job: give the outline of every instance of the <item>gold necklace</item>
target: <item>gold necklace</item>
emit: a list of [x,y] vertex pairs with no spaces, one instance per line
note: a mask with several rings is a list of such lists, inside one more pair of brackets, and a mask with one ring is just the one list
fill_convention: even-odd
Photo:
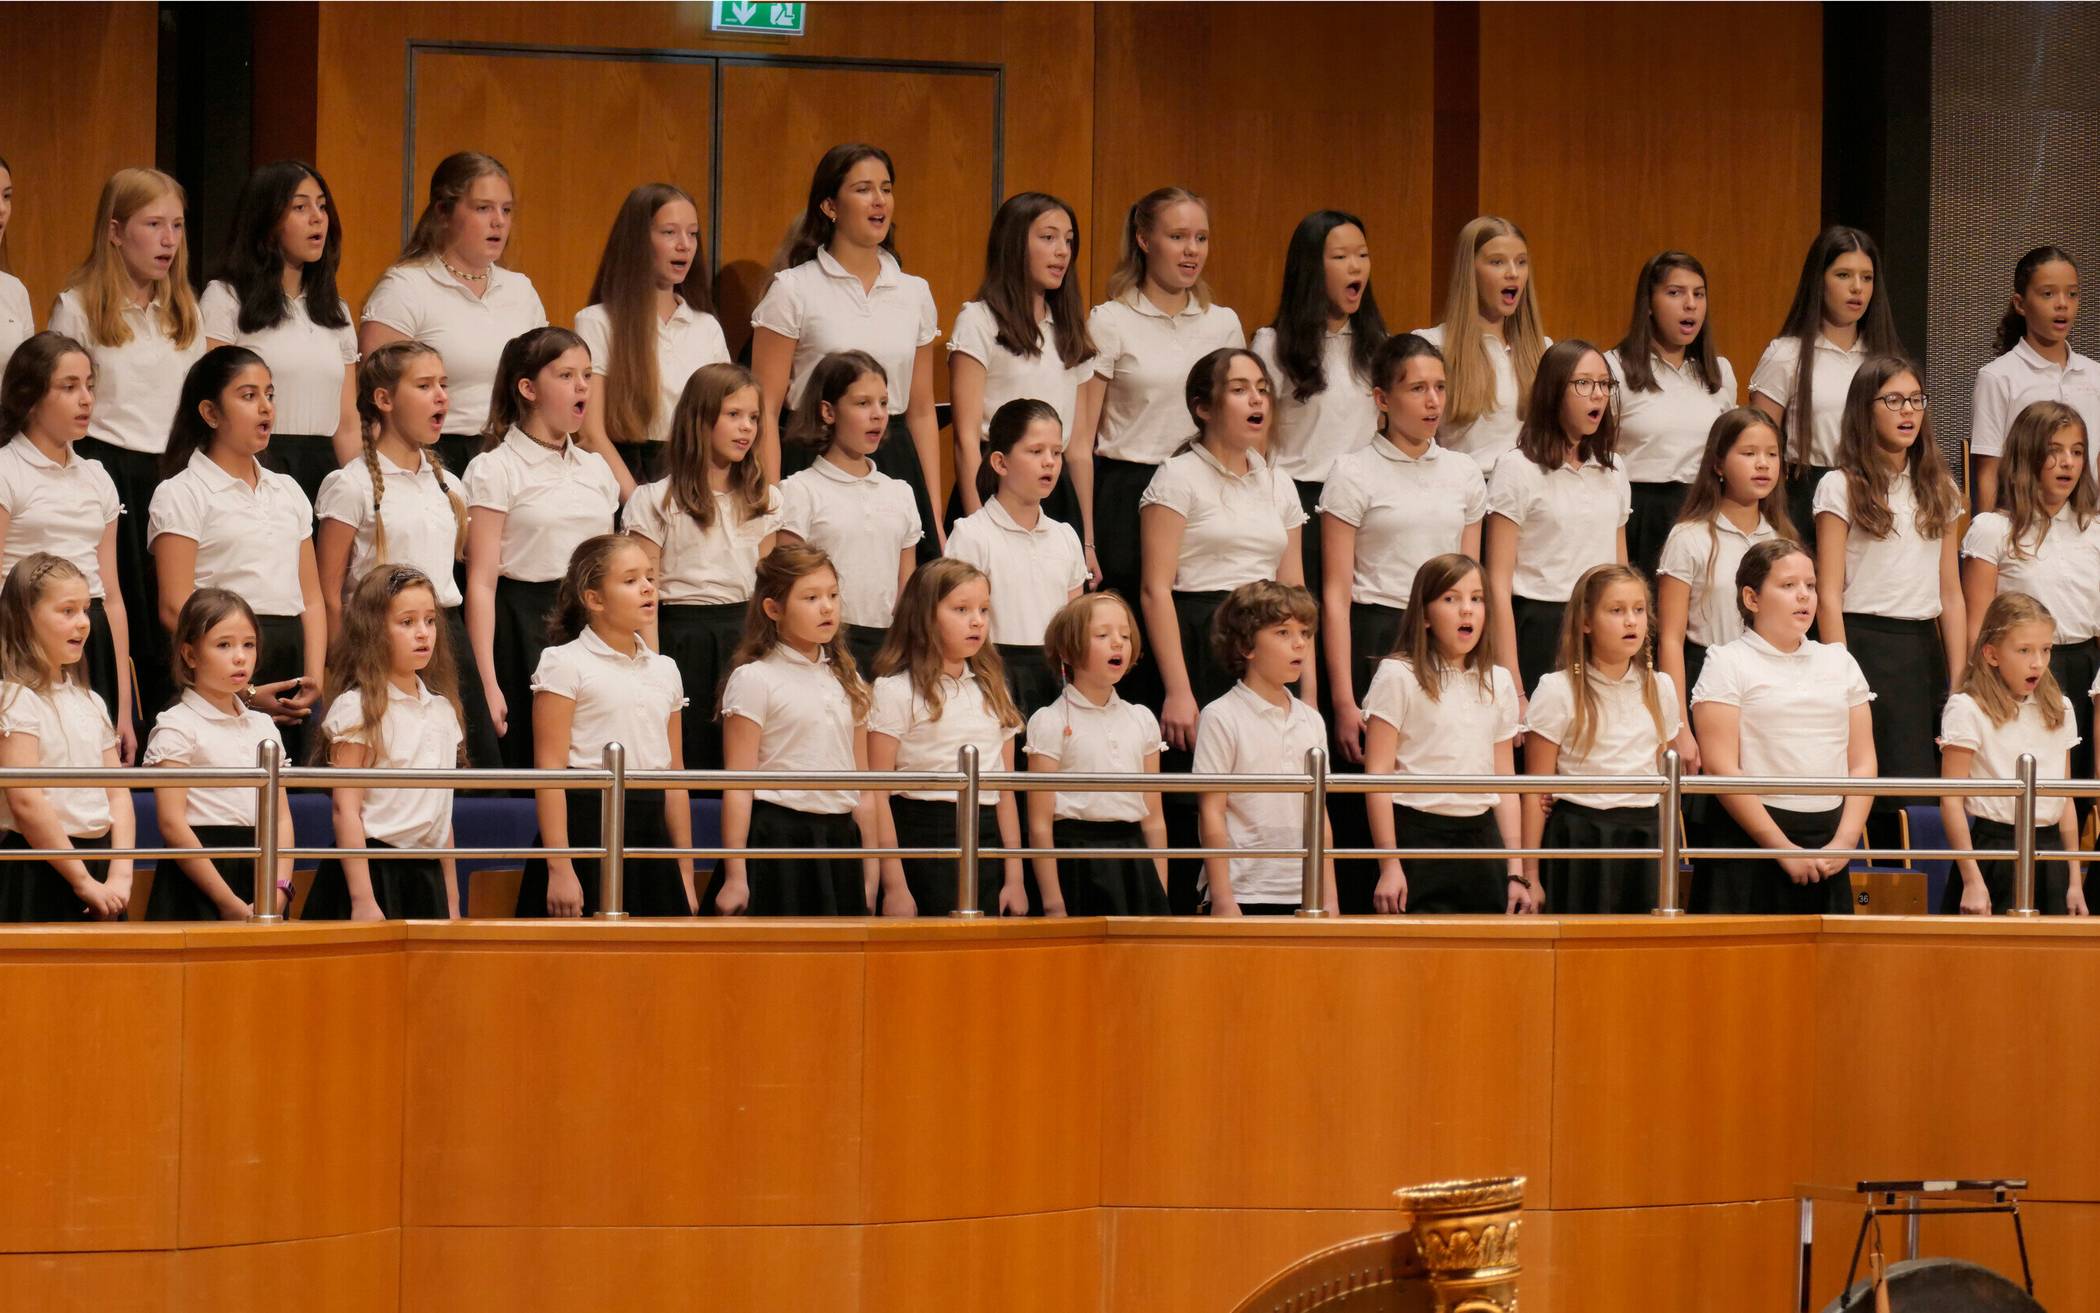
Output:
[[452,265],[441,256],[440,261],[441,265],[446,271],[462,281],[473,283],[485,282],[490,274],[485,270],[479,273],[470,273],[457,268]]

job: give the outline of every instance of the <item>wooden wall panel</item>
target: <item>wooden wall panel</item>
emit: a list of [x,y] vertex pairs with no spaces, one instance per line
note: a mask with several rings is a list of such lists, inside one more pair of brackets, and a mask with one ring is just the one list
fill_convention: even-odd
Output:
[[1480,209],[1517,221],[1530,237],[1545,331],[1557,338],[1585,337],[1606,349],[1625,332],[1640,264],[1665,247],[1689,250],[1709,272],[1713,330],[1747,397],[1748,374],[1785,313],[1803,253],[1819,228],[1823,70],[1819,6],[1711,3],[1671,21],[1644,5],[1511,3],[1480,5]]
[[0,1051],[10,1055],[0,1071],[0,1252],[157,1249],[172,1246],[176,1236],[183,986],[180,933],[159,929],[54,928],[12,930],[0,955]]
[[[2092,1241],[2100,1231],[2100,1205],[2022,1202],[2021,1212],[2038,1303],[2048,1310],[2100,1309],[2100,1249]],[[2020,1260],[2010,1219],[2004,1216],[1974,1215],[1921,1220],[1920,1256],[1952,1258],[1983,1265],[2017,1283],[2020,1279]],[[1820,1202],[1815,1210],[1811,1306],[1820,1310],[1839,1296],[1859,1229],[1861,1208]],[[1880,1224],[1884,1252],[1893,1263],[1903,1257],[1904,1219],[1891,1217]]]
[[865,1242],[861,1313],[921,1313],[925,1310],[999,1310],[1003,1313],[1094,1313],[1102,1307],[1100,1210],[1090,1207],[1067,1212],[870,1227]]
[[[1787,1196],[1808,1171],[1809,1126],[1801,1111],[1814,1060],[1814,921],[1801,921],[1794,937],[1741,939],[1742,930],[1710,918],[1688,918],[1659,930],[1652,920],[1565,926],[1564,933],[1597,936],[1563,942],[1556,957],[1552,1192],[1534,1198],[1555,1209],[1725,1202]],[[1716,1124],[1735,1128],[1724,1138],[1707,1133]]]
[[[712,172],[710,122],[713,70],[703,64],[597,59],[585,56],[531,57],[470,53],[419,52],[416,58],[415,206],[421,209],[431,168],[454,150],[473,149],[493,154],[509,168],[520,200],[505,263],[531,275],[553,323],[568,326],[585,303],[611,223],[628,191],[646,181],[670,181],[696,198],[704,238]],[[550,102],[561,106],[561,113],[544,113]],[[389,234],[399,243],[398,222]]]
[[1104,1208],[1104,1313],[1215,1313],[1229,1308],[1291,1262],[1331,1245],[1397,1229],[1401,1220],[1393,1209],[1316,1210]]
[[[1102,1201],[1121,1206],[1387,1208],[1399,1184],[1473,1176],[1527,1175],[1539,1200],[1549,1190],[1553,965],[1550,940],[1523,938],[1536,929],[1496,925],[1494,939],[1372,939],[1376,932],[1339,924],[1289,925],[1272,932],[1251,923],[1244,942],[1196,944],[1172,941],[1119,943],[1108,959],[1103,986]],[[1410,999],[1443,998],[1437,1007],[1410,1007]],[[1449,993],[1458,981],[1474,982],[1479,992]]]
[[9,268],[28,288],[37,326],[43,327],[66,274],[87,254],[97,199],[104,181],[118,168],[155,162],[158,19],[154,4],[100,2],[70,5],[59,11],[24,3],[0,5],[0,52],[4,52],[6,92],[0,96],[0,155],[11,163],[16,202],[5,240]]
[[49,1313],[172,1313],[173,1255],[166,1251],[48,1254],[0,1254],[0,1306]]
[[1546,1313],[1624,1313],[1631,1309],[1697,1310],[1701,1313],[1767,1313],[1793,1307],[1797,1225],[1796,1204],[1789,1200],[1711,1206],[1553,1211],[1526,1215],[1524,1308],[1531,1313],[1535,1302]]
[[221,1313],[225,1310],[299,1309],[301,1313],[396,1313],[400,1295],[399,1230],[390,1226],[384,1230],[273,1244],[227,1246],[179,1250],[174,1256],[174,1286],[170,1302],[171,1313]]
[[1403,331],[1426,323],[1431,296],[1419,253],[1427,239],[1431,213],[1431,6],[1309,3],[1278,10],[1260,6],[1213,6],[1197,12],[1172,4],[1111,5],[1096,11],[1095,126],[1092,300],[1102,299],[1129,205],[1159,185],[1182,185],[1206,195],[1214,212],[1212,253],[1207,275],[1219,302],[1237,311],[1249,337],[1274,315],[1288,237],[1299,219],[1315,209],[1336,208],[1361,215],[1370,229],[1374,288],[1389,327]]

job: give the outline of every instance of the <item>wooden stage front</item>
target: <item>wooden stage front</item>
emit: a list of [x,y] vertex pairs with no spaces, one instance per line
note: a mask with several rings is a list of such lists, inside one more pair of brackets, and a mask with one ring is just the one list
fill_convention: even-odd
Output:
[[[2025,1176],[2038,1297],[2052,1309],[2100,1308],[2100,1141],[2087,1132],[2100,1095],[2092,1014],[2100,997],[2100,923],[1870,919],[1450,920],[417,925],[0,928],[0,1307],[20,1310],[533,1313],[639,1309],[1219,1313],[1286,1261],[1336,1240],[1394,1227],[1393,1188],[1452,1176],[1528,1175],[1526,1313],[1774,1312],[1793,1301],[1797,1186],[1880,1177]],[[2009,1227],[1928,1223],[1924,1246],[2012,1267]],[[1817,1308],[1835,1292],[1857,1214],[1819,1208]]]

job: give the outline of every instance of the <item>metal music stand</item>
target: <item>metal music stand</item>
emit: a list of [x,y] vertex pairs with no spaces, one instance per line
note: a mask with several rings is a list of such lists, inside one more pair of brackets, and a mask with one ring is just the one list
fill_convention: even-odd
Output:
[[[1920,1224],[1923,1217],[1987,1214],[2005,1215],[2011,1219],[2026,1292],[2031,1296],[2035,1288],[2016,1194],[2028,1187],[2025,1178],[1938,1180],[1860,1181],[1854,1191],[1864,1198],[1865,1206],[1842,1291],[1850,1292],[1856,1282],[1868,1233],[1880,1216],[1905,1218],[1904,1259],[1919,1258]],[[1804,1188],[1798,1192],[1801,1218],[1801,1256],[1798,1306],[1802,1313],[1809,1313],[1811,1296],[1813,1206],[1817,1196],[1835,1200],[1841,1195],[1835,1190]]]

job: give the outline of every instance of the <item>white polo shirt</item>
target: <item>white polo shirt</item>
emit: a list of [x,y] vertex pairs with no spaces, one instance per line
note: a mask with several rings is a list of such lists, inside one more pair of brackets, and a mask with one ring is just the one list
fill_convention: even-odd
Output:
[[1548,472],[1514,448],[1498,458],[1488,485],[1487,509],[1517,525],[1517,552],[1511,588],[1516,596],[1539,601],[1566,602],[1581,575],[1590,567],[1618,560],[1618,534],[1631,515],[1631,487],[1622,467],[1605,467],[1592,457],[1574,469],[1563,463]]
[[514,425],[499,445],[474,457],[465,472],[464,485],[468,506],[504,513],[499,571],[504,576],[528,583],[562,578],[576,546],[592,536],[613,531],[620,504],[617,482],[603,457],[568,441],[558,450],[545,446]]
[[164,534],[187,538],[196,543],[194,586],[223,588],[238,594],[261,616],[297,616],[305,612],[298,545],[312,537],[313,506],[293,478],[254,463],[255,486],[226,472],[199,449],[181,472],[161,483],[153,495],[148,520],[148,549]]
[[379,562],[375,550],[377,525],[383,518],[388,559],[417,568],[431,579],[438,606],[449,608],[463,604],[454,573],[459,526],[450,495],[464,496],[464,487],[425,452],[416,471],[403,470],[382,452],[374,452],[385,494],[375,505],[372,471],[363,459],[354,460],[328,475],[318,490],[315,504],[316,516],[352,526],[354,533],[345,586],[350,591]]
[[[705,365],[733,361],[717,317],[707,312],[698,310],[679,298],[670,317],[657,322],[656,343],[658,375],[658,395],[656,415],[645,435],[614,435],[616,440],[667,441],[677,403],[692,374]],[[602,377],[609,374],[613,353],[611,323],[604,305],[594,303],[577,312],[573,331],[587,343],[592,357],[591,374]]]
[[[1494,381],[1494,405],[1464,426],[1445,424],[1439,432],[1439,442],[1448,449],[1468,455],[1479,465],[1484,474],[1491,473],[1500,455],[1514,448],[1523,423],[1518,413],[1518,383],[1510,350],[1501,337],[1484,331],[1482,335]],[[1445,351],[1442,325],[1413,330],[1416,334]],[[1553,346],[1553,339],[1542,336],[1542,351]]]
[[539,295],[526,275],[500,266],[490,266],[484,294],[478,296],[433,257],[416,263],[395,265],[382,276],[363,307],[363,322],[380,324],[436,348],[445,362],[449,402],[445,430],[454,434],[478,433],[485,426],[501,351],[510,339],[549,323]]
[[714,518],[704,530],[690,514],[672,504],[668,479],[638,487],[623,511],[623,528],[656,544],[661,553],[658,584],[660,600],[667,604],[713,604],[747,602],[754,591],[760,544],[781,527],[782,493],[777,484],[766,487],[767,511],[745,520],[741,501],[726,490],[713,494]]
[[631,769],[660,770],[672,768],[669,718],[688,705],[677,663],[650,649],[639,633],[634,635],[635,655],[623,655],[588,627],[577,640],[544,650],[531,682],[532,692],[556,694],[574,701],[568,766],[579,768],[601,767],[605,745],[616,741],[625,745]]
[[95,339],[77,290],[69,289],[59,294],[46,327],[71,337],[87,347],[95,369],[95,404],[90,434],[125,450],[154,454],[164,452],[187,371],[204,354],[206,337],[201,327],[187,347],[178,346],[163,330],[158,307],[129,305],[122,311],[132,337],[122,346],[103,345]]
[[[1150,709],[1124,701],[1111,689],[1108,703],[1098,706],[1069,684],[1059,699],[1037,710],[1027,723],[1026,754],[1052,763],[1056,769],[1080,773],[1146,773],[1146,758],[1166,749],[1156,718]],[[1149,814],[1148,795],[1143,793],[1077,792],[1054,794],[1054,818],[1115,822],[1139,822]]]
[[[1574,692],[1569,672],[1560,669],[1543,675],[1529,701],[1525,730],[1555,744],[1559,750],[1556,773],[1565,776],[1602,776],[1656,774],[1661,754],[1682,728],[1675,685],[1668,673],[1654,672],[1663,727],[1660,738],[1643,696],[1641,668],[1633,662],[1620,679],[1606,683],[1592,668],[1586,676],[1596,694],[1597,704],[1590,744],[1581,753],[1570,750],[1574,711]],[[1582,794],[1555,793],[1554,797],[1583,806],[1600,809],[1658,807],[1657,794]]]
[[[1507,669],[1497,664],[1487,669],[1485,683],[1480,672],[1442,667],[1438,698],[1432,699],[1424,690],[1410,661],[1389,657],[1379,662],[1363,704],[1365,716],[1385,721],[1399,731],[1394,774],[1496,775],[1494,747],[1513,738],[1520,728],[1516,686]],[[1475,817],[1497,805],[1499,793],[1393,794],[1395,805],[1451,817]]]
[[[1975,755],[1970,768],[1971,779],[2018,779],[2018,758],[2025,753],[2034,756],[2038,781],[2061,781],[2070,778],[2069,753],[2080,741],[2070,696],[2061,696],[2063,715],[2058,728],[2049,730],[2042,716],[2042,707],[2033,694],[2019,699],[2017,716],[2002,724],[1994,724],[1970,694],[1956,692],[1949,697],[1942,711],[1940,746],[1970,749]],[[1963,800],[1966,813],[2010,826],[2015,824],[2017,799],[2010,797],[1970,797]],[[2033,810],[2037,828],[2056,826],[2061,820],[2068,798],[2037,795]]]
[[[283,746],[279,730],[267,714],[244,706],[233,714],[226,713],[192,688],[157,716],[140,761],[143,766],[171,765],[198,768],[244,768],[258,765],[260,744],[273,741]],[[251,787],[214,788],[188,787],[186,794],[185,818],[193,826],[255,826],[257,810],[257,791]]]
[[[1019,727],[1001,726],[981,688],[975,672],[966,667],[961,677],[939,676],[942,704],[938,719],[931,717],[928,703],[915,692],[908,671],[888,675],[874,681],[867,725],[869,733],[886,735],[898,743],[895,768],[899,772],[956,771],[962,746],[974,744],[978,748],[981,770],[999,770],[1003,746],[1018,735]],[[954,800],[954,790],[896,790],[899,797],[946,802]],[[979,795],[982,806],[994,805],[1002,795],[995,789],[981,789]]]
[[72,452],[63,466],[48,459],[26,435],[17,435],[0,450],[0,508],[9,516],[0,565],[1,578],[26,556],[44,551],[65,558],[81,570],[88,580],[91,598],[106,596],[97,550],[109,524],[117,519],[122,509],[113,481],[100,463]]
[[885,369],[891,415],[903,414],[908,408],[917,350],[939,337],[938,314],[927,280],[904,272],[894,255],[878,250],[879,273],[871,290],[824,248],[814,258],[777,274],[752,314],[752,327],[767,329],[795,341],[787,404],[797,405],[813,368],[829,353],[858,349],[874,357]]
[[2009,350],[1980,369],[1973,392],[1969,451],[1976,456],[2002,456],[2011,424],[2028,405],[2040,400],[2052,400],[2071,406],[2085,421],[2089,467],[2100,458],[2100,364],[2072,350],[2062,366],[2041,356],[2024,337]]
[[[1269,702],[1240,681],[1201,710],[1190,768],[1192,774],[1303,774],[1309,749],[1326,746],[1326,728],[1318,713],[1287,692],[1282,707]],[[1291,848],[1304,846],[1304,798],[1296,793],[1226,793],[1226,840],[1232,849]],[[1303,862],[1293,857],[1230,858],[1233,897],[1237,903],[1301,903]],[[1198,888],[1208,894],[1208,865],[1198,879]]]
[[[1845,778],[1849,775],[1850,710],[1875,698],[1855,660],[1845,648],[1804,639],[1792,653],[1782,653],[1754,630],[1746,630],[1739,639],[1710,649],[1691,698],[1692,707],[1708,702],[1739,708],[1739,767],[1744,776]],[[1845,795],[1766,795],[1760,799],[1767,808],[1819,814],[1842,806]]]
[[1895,619],[1926,620],[1937,618],[1941,612],[1940,575],[1941,542],[1921,537],[1917,527],[1917,510],[1913,483],[1907,471],[1892,477],[1887,493],[1892,525],[1888,538],[1874,539],[1850,527],[1849,488],[1844,470],[1832,470],[1824,475],[1814,491],[1813,506],[1816,515],[1831,514],[1848,524],[1843,610]]
[[841,619],[848,624],[884,629],[891,623],[899,591],[901,554],[924,536],[911,487],[872,468],[866,476],[855,476],[820,455],[810,466],[782,482],[780,529],[829,554],[840,581]]
[[1067,368],[1057,350],[1054,319],[1047,310],[1037,327],[1041,336],[1039,352],[1032,356],[1020,355],[997,342],[998,326],[985,303],[969,301],[959,309],[947,350],[977,360],[985,372],[981,438],[988,437],[991,417],[1006,402],[1021,398],[1044,401],[1056,410],[1062,422],[1064,438],[1060,449],[1069,444],[1079,388],[1094,373],[1095,357],[1091,356]]
[[1976,516],[1963,540],[1960,554],[1990,562],[1998,571],[1997,592],[2023,592],[2039,600],[2055,618],[2058,643],[2076,643],[2100,634],[2100,521],[2080,527],[2068,502],[2038,535],[2030,528],[2016,555],[2010,540],[2010,521],[2003,512],[1989,512]]
[[1720,415],[1737,404],[1736,377],[1726,357],[1716,359],[1722,383],[1718,391],[1708,391],[1699,364],[1688,355],[1681,366],[1672,367],[1654,353],[1649,361],[1656,385],[1655,391],[1637,391],[1628,385],[1623,362],[1617,349],[1604,353],[1606,367],[1620,385],[1613,396],[1619,434],[1618,456],[1631,481],[1642,483],[1690,483],[1697,477],[1709,430]]
[[1687,522],[1674,525],[1662,549],[1657,574],[1685,581],[1691,593],[1687,614],[1686,639],[1706,649],[1735,640],[1744,630],[1736,602],[1735,576],[1745,555],[1754,545],[1777,537],[1776,531],[1762,516],[1748,535],[1723,516],[1716,515],[1711,525]]
[[26,288],[19,278],[0,271],[0,372],[4,372],[5,366],[16,348],[36,331],[30,299]]
[[1093,308],[1087,325],[1095,345],[1094,374],[1108,381],[1094,451],[1112,459],[1155,465],[1165,462],[1196,429],[1185,404],[1186,379],[1196,362],[1216,348],[1245,346],[1246,340],[1238,315],[1223,306],[1200,304],[1192,294],[1180,314],[1169,316],[1143,295],[1139,288]]
[[1078,536],[1071,527],[1039,512],[1034,528],[1023,528],[996,497],[985,502],[980,510],[958,521],[948,536],[946,555],[970,563],[986,574],[991,584],[991,638],[995,644],[1040,646],[1048,623],[1070,598],[1072,589],[1082,587],[1089,575]]
[[[1863,340],[1856,338],[1851,348],[1840,347],[1819,333],[1815,342],[1812,369],[1812,414],[1809,425],[1808,454],[1811,465],[1828,468],[1837,466],[1843,411],[1851,382],[1867,355]],[[1791,407],[1800,342],[1791,336],[1771,340],[1758,362],[1748,385],[1752,395],[1763,395],[1785,409]],[[1787,414],[1788,439],[1785,452],[1790,458],[1800,450],[1801,416]]]
[[1378,415],[1369,379],[1357,376],[1352,359],[1353,329],[1346,321],[1342,329],[1325,333],[1321,358],[1325,387],[1301,403],[1278,361],[1278,335],[1272,326],[1256,331],[1251,348],[1269,368],[1274,390],[1274,432],[1267,445],[1275,465],[1291,478],[1303,482],[1325,482],[1336,460],[1360,449],[1376,434]]
[[[19,733],[34,736],[38,743],[37,764],[45,768],[103,767],[106,753],[117,745],[118,738],[101,697],[82,684],[62,680],[42,693],[11,681],[0,683],[0,738]],[[108,832],[112,819],[107,789],[94,787],[44,788],[41,792],[64,831],[70,837],[92,838]],[[16,829],[6,790],[0,790],[0,831]]]
[[239,299],[229,281],[215,279],[206,288],[198,304],[206,338],[254,350],[269,366],[275,391],[273,431],[291,435],[334,435],[341,422],[343,381],[358,359],[355,325],[346,302],[339,302],[345,322],[343,328],[323,328],[310,320],[305,292],[288,297],[288,315],[279,325],[250,334],[239,329]]
[[[767,771],[850,772],[856,769],[853,740],[856,724],[851,701],[837,679],[828,655],[821,651],[814,662],[783,642],[759,659],[737,667],[728,678],[721,697],[721,718],[741,717],[752,722],[761,731],[755,770]],[[837,815],[851,812],[861,796],[857,790],[756,789],[755,798],[807,814]]]
[[[447,699],[432,692],[418,678],[414,694],[405,692],[388,680],[377,745],[370,742],[363,730],[362,695],[353,691],[334,698],[320,723],[323,741],[355,743],[369,748],[372,768],[456,769],[464,733],[458,713]],[[366,837],[398,848],[448,846],[452,832],[453,790],[442,788],[368,788],[363,791],[360,815]]]
[[[1420,458],[1409,456],[1384,437],[1373,437],[1368,446],[1337,459],[1316,509],[1356,529],[1351,601],[1406,608],[1419,565],[1437,555],[1460,551],[1465,529],[1483,520],[1487,510],[1486,482],[1478,465],[1431,442]],[[1308,581],[1317,588],[1325,581]]]
[[1292,481],[1280,472],[1267,466],[1258,452],[1247,451],[1245,473],[1232,475],[1209,449],[1199,444],[1161,464],[1140,499],[1140,508],[1159,505],[1179,514],[1185,520],[1173,589],[1184,592],[1228,591],[1249,582],[1275,578],[1292,529],[1303,525],[1307,518]]

